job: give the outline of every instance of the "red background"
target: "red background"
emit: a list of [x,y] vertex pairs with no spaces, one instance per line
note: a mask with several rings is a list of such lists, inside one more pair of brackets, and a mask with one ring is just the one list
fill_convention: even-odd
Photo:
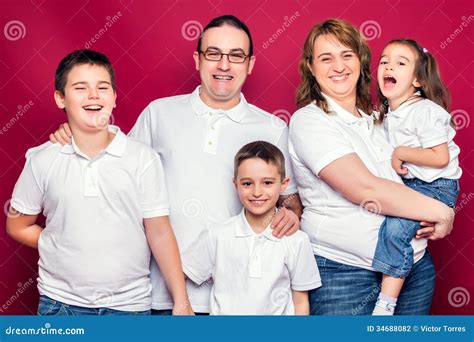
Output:
[[[284,118],[295,111],[295,91],[299,80],[297,66],[305,36],[314,24],[330,17],[344,18],[361,28],[368,25],[366,33],[375,61],[388,40],[400,37],[414,38],[435,55],[445,81],[452,93],[452,112],[460,128],[456,140],[461,148],[460,162],[464,171],[454,233],[443,240],[429,244],[437,270],[435,297],[432,309],[433,314],[473,314],[474,310],[474,263],[473,226],[474,216],[474,157],[472,136],[474,129],[469,116],[473,111],[473,65],[474,21],[472,1],[411,1],[407,0],[373,1],[351,0],[313,1],[189,1],[77,0],[73,1],[1,0],[0,22],[3,32],[0,37],[0,204],[8,204],[14,184],[22,169],[26,150],[47,140],[48,136],[65,118],[64,113],[56,108],[53,99],[55,67],[65,54],[86,46],[105,53],[113,63],[117,74],[118,100],[114,114],[115,122],[127,133],[142,110],[151,101],[157,98],[191,92],[200,82],[191,57],[196,45],[196,32],[185,30],[190,21],[198,21],[203,27],[213,17],[230,13],[236,15],[248,24],[253,36],[257,63],[243,90],[249,102]],[[0,229],[0,314],[35,314],[38,296],[34,281],[37,276],[37,252],[13,241]],[[24,26],[17,31],[8,29],[14,19]],[[94,43],[88,42],[97,34],[99,39]],[[5,213],[1,211],[0,221],[5,222]],[[109,23],[106,33],[98,31]]]

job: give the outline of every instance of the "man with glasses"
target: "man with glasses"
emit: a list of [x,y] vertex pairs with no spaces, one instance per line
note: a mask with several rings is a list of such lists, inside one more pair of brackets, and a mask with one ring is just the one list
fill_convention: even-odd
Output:
[[[150,146],[160,154],[166,177],[170,206],[170,220],[182,254],[195,246],[198,237],[202,231],[239,213],[242,207],[232,182],[233,174],[233,159],[236,153],[243,145],[256,140],[263,140],[278,146],[285,155],[287,173],[292,180],[293,174],[288,151],[288,131],[286,125],[276,117],[248,103],[240,92],[247,76],[251,73],[255,63],[251,35],[246,25],[234,16],[226,15],[214,19],[204,28],[193,56],[202,82],[193,93],[159,99],[150,103],[141,114],[129,135]],[[280,205],[291,210],[283,208],[273,217],[272,224],[274,234],[280,237],[294,233],[298,229],[302,206],[293,180],[280,199]],[[152,259],[151,276],[153,291],[152,314],[170,314],[173,302],[156,263]],[[206,283],[199,286],[187,279],[187,289],[193,310],[198,313],[209,313],[210,291],[213,284]],[[65,139],[64,128],[54,134],[60,142]]]

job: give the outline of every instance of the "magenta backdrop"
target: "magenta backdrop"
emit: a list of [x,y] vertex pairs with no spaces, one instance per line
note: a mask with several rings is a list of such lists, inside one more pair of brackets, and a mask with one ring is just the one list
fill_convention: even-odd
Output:
[[[470,115],[473,111],[473,63],[473,1],[413,1],[409,0],[389,1],[336,0],[328,1],[183,1],[119,0],[85,1],[1,0],[0,22],[3,32],[0,38],[1,53],[0,58],[0,204],[7,208],[13,187],[23,167],[25,150],[44,142],[48,136],[66,117],[56,108],[53,99],[55,69],[61,57],[75,49],[90,48],[103,52],[111,58],[117,73],[118,97],[114,120],[126,133],[131,128],[142,109],[151,101],[157,98],[191,92],[199,83],[192,56],[200,29],[213,17],[230,13],[236,15],[248,24],[253,36],[257,61],[255,70],[243,88],[248,101],[287,120],[295,110],[294,94],[299,81],[297,66],[304,39],[312,25],[330,17],[339,17],[349,20],[363,31],[370,44],[375,61],[388,40],[400,37],[415,38],[437,58],[444,79],[452,93],[452,113],[459,127],[456,139],[461,148],[460,162],[464,171],[454,233],[443,240],[429,244],[437,270],[435,297],[432,309],[433,314],[473,314],[474,304],[470,297],[474,292],[474,236],[472,227],[474,219],[474,177],[473,128],[470,124]],[[12,241],[2,228],[0,232],[0,314],[35,314],[38,296],[36,286],[38,252]],[[0,220],[5,221],[5,209]]]

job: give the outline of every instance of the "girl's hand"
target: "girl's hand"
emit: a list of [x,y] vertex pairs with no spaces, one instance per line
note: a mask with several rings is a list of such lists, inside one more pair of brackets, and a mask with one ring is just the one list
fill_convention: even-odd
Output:
[[404,161],[399,158],[398,150],[398,147],[396,148],[395,148],[392,155],[391,164],[396,173],[402,176],[408,174],[408,170],[407,168],[402,166]]

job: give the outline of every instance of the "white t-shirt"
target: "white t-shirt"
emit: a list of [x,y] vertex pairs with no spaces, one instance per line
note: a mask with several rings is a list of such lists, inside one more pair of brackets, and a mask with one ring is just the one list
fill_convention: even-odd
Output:
[[[337,159],[355,152],[372,174],[401,184],[400,179],[391,166],[391,149],[386,139],[381,125],[374,125],[373,117],[361,112],[362,118],[358,118],[348,112],[326,95],[329,107],[332,113],[328,114],[314,104],[310,104],[300,109],[294,114],[290,123],[290,152],[300,197],[305,208],[301,221],[301,229],[308,234],[315,254],[340,263],[372,270],[371,265],[377,242],[379,228],[385,217],[368,211],[346,199],[317,176],[322,169]],[[415,262],[422,257],[427,244],[425,239],[416,240],[412,240]]]
[[392,147],[402,146],[428,148],[447,143],[450,156],[449,164],[443,168],[435,168],[424,166],[420,166],[409,163],[404,163],[403,166],[407,167],[409,174],[404,178],[416,178],[427,182],[431,182],[439,178],[458,179],[461,177],[462,171],[459,165],[458,156],[460,152],[459,147],[455,144],[453,139],[456,133],[455,129],[450,124],[451,116],[445,109],[433,102],[427,99],[423,99],[411,104],[403,104],[394,111],[389,111],[384,120],[384,126],[390,143]]
[[116,133],[115,137],[103,152],[92,160],[85,156],[75,144],[62,146],[48,142],[30,154],[23,171],[14,188],[11,206],[23,214],[34,215],[43,212],[46,217],[46,225],[40,236],[38,245],[39,255],[39,268],[38,287],[41,294],[68,304],[91,308],[104,307],[126,311],[143,311],[151,308],[150,252],[144,231],[143,219],[169,215],[169,208],[164,173],[159,156],[150,148],[125,136],[117,127],[109,127],[110,131]]
[[[181,253],[196,244],[200,233],[214,224],[222,222],[239,213],[242,207],[232,182],[233,176],[233,160],[236,153],[243,145],[256,140],[263,140],[278,146],[286,157],[286,170],[289,177],[294,179],[288,152],[288,129],[282,120],[248,103],[242,94],[239,104],[230,110],[216,110],[209,107],[200,99],[198,86],[194,93],[155,100],[145,108],[129,135],[153,148],[161,157],[168,185],[170,205],[170,220],[176,236]],[[173,304],[163,278],[155,262],[152,261],[151,275],[153,288],[153,309],[171,309]],[[188,279],[187,288],[193,309],[198,312],[208,312],[210,288],[200,288]],[[284,194],[296,193],[296,184],[291,182]]]
[[[307,291],[321,286],[321,280],[308,237],[304,232],[298,230],[295,234],[279,239],[273,236],[271,228],[267,227],[263,233],[257,235],[250,226],[243,210],[240,214],[223,223],[203,232],[195,248],[183,254],[183,266],[187,276],[202,287],[212,287],[210,314],[215,315],[293,315],[295,311],[291,291]],[[212,277],[214,284],[203,283]]]

